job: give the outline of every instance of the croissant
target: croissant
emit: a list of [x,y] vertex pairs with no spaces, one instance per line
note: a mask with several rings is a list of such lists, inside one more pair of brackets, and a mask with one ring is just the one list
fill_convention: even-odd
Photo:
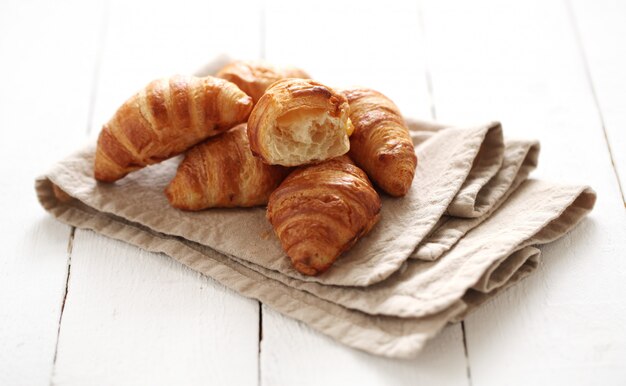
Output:
[[350,139],[350,156],[358,166],[362,168],[379,187],[392,196],[403,196],[408,192],[413,180],[417,163],[417,159],[410,135],[400,111],[392,101],[382,94],[370,89],[360,88],[343,91],[350,103],[350,118],[354,126],[354,131]]
[[288,174],[289,169],[280,166],[266,165],[251,153],[246,132],[246,124],[241,124],[233,129],[193,147],[186,154],[184,159],[179,166],[175,176],[166,189],[165,193],[170,203],[174,207],[185,210],[200,210],[213,207],[249,207],[266,204],[270,195]]
[[341,253],[349,249],[359,238],[368,233],[378,220],[382,201],[363,171],[353,164],[346,155],[325,162],[296,169],[283,182],[270,196],[267,211],[267,217],[295,269],[306,275],[316,275],[325,271],[331,266]]
[[220,70],[217,75],[219,77],[235,83],[239,88],[253,98],[255,104],[257,103],[268,87],[276,81],[287,78],[311,78],[307,73],[299,69],[291,67],[280,68],[265,62],[259,61],[255,62],[247,61],[236,61],[227,65]]
[[315,81],[300,79],[286,79],[277,82],[270,86],[253,109],[248,122],[248,134],[252,152],[267,163],[288,166],[295,166],[322,161],[345,154],[349,149],[348,133],[351,129],[352,125],[349,119],[349,106],[345,96]]
[[179,154],[208,137],[215,135],[245,121],[252,109],[252,99],[232,83],[222,79],[211,77],[174,76],[168,79],[162,79],[151,82],[147,87],[130,98],[120,107],[109,122],[105,124],[98,138],[94,170],[95,178],[100,181],[113,182],[123,177],[130,172]]

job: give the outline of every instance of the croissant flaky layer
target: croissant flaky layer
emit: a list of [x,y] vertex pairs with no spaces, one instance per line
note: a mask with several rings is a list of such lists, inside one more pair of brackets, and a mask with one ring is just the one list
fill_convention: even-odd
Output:
[[392,196],[403,196],[408,192],[413,180],[417,163],[417,159],[410,135],[400,111],[392,101],[382,94],[370,89],[360,88],[356,89],[343,90],[350,104],[350,118],[354,126],[354,131],[350,139],[350,156],[372,179],[379,187]]
[[225,79],[234,83],[243,91],[253,98],[254,102],[258,102],[268,87],[277,81],[287,78],[300,78],[307,79],[311,77],[302,70],[292,67],[278,67],[262,61],[234,61],[221,69],[217,74],[218,77]]
[[267,212],[267,216],[286,253],[290,258],[295,269],[306,275],[316,275],[325,271],[331,266],[341,253],[350,248],[359,238],[368,233],[378,220],[381,207],[380,198],[363,171],[353,164],[346,155],[314,165],[307,166],[294,170],[270,196]]
[[286,79],[274,83],[265,93],[253,109],[248,122],[248,133],[252,151],[267,163],[288,166],[297,166],[321,161],[339,156],[348,152],[350,145],[348,135],[352,125],[349,118],[349,106],[345,96],[324,85],[314,81],[301,79]]
[[279,166],[267,165],[251,153],[246,132],[246,125],[242,124],[221,135],[211,138],[189,150],[180,165],[174,178],[164,192],[172,206],[185,210],[199,210],[215,207],[248,207],[267,204],[268,198],[272,192],[288,174],[289,169]]
[[101,181],[114,182],[132,171],[177,155],[201,141],[246,121],[252,109],[252,99],[231,82],[213,77],[174,76],[170,78],[153,81],[144,89],[133,96],[120,107],[112,118],[103,128],[98,139],[95,163],[95,178]]

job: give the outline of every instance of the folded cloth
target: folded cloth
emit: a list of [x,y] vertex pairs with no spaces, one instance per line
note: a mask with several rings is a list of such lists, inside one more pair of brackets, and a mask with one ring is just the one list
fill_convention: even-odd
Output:
[[[332,286],[295,279],[241,260],[239,262],[269,278],[279,281],[293,288],[301,289],[325,300],[372,315],[385,315],[405,317],[422,317],[443,311],[461,298],[467,290],[481,282],[486,282],[484,293],[504,284],[505,280],[495,280],[494,272],[502,276],[498,269],[512,254],[531,244],[544,243],[564,234],[582,219],[596,201],[592,190],[575,186],[563,186],[536,180],[527,180],[497,212],[458,241],[445,255],[435,262],[412,261],[385,281],[366,287],[348,287]],[[538,238],[537,234],[545,230],[554,221],[560,232],[550,239]],[[509,266],[505,268],[510,275],[516,270]]]
[[540,144],[536,141],[507,140],[505,148],[503,162],[497,173],[483,186],[470,204],[476,212],[480,211],[483,215],[473,218],[462,218],[451,216],[443,216],[433,230],[418,246],[410,257],[425,260],[435,260],[446,252],[462,237],[470,230],[478,225],[487,218],[524,182],[530,173],[537,165]]
[[159,232],[177,236],[211,247],[217,251],[299,280],[331,285],[366,286],[383,280],[398,270],[411,255],[419,243],[435,226],[470,173],[475,159],[485,143],[502,142],[502,131],[499,122],[466,128],[450,128],[443,130],[416,148],[420,164],[409,193],[400,200],[383,194],[381,219],[372,231],[339,259],[327,273],[317,277],[306,277],[297,272],[286,257],[267,220],[263,208],[214,209],[201,212],[184,212],[171,207],[162,192],[174,175],[180,158],[172,159],[132,173],[114,184],[99,183],[93,179],[93,160],[95,149],[90,146],[67,158],[55,166],[48,176],[57,186],[86,205],[99,211],[116,215]]
[[[498,289],[476,295],[473,288],[463,293],[459,289],[474,285],[479,286],[479,282],[496,282],[495,276],[504,276],[500,272],[512,271],[511,280],[516,282],[520,277],[519,270],[497,267],[509,267],[505,253],[491,253],[485,256],[476,243],[487,237],[502,224],[500,220],[494,225],[479,232],[488,222],[470,232],[478,234],[466,243],[458,242],[454,249],[459,251],[449,259],[443,258],[436,262],[413,262],[412,266],[420,268],[422,278],[430,277],[431,285],[426,285],[425,290],[434,291],[448,283],[460,282],[453,286],[457,294],[462,293],[457,301],[450,302],[448,307],[418,318],[404,318],[392,316],[373,316],[344,307],[267,277],[210,248],[183,238],[161,233],[118,216],[93,209],[73,198],[71,194],[60,194],[50,178],[43,177],[36,180],[36,190],[43,207],[61,221],[80,228],[91,229],[104,235],[127,242],[149,251],[164,253],[195,270],[213,278],[245,296],[255,298],[284,314],[306,323],[315,329],[349,346],[379,355],[402,358],[413,357],[422,349],[426,342],[451,321],[457,320],[496,293]],[[523,245],[549,241],[561,235],[575,225],[593,205],[596,196],[590,189],[582,187],[565,187],[544,183],[538,183],[546,188],[538,192],[547,193],[546,189],[551,190],[551,194],[542,196],[552,202],[560,215],[550,221],[538,232],[517,245],[520,251],[524,249]],[[518,234],[509,236],[498,229],[500,238],[513,245]],[[61,186],[63,190],[73,192],[81,187]],[[540,220],[531,223],[536,229],[544,221]],[[519,253],[513,253],[513,260],[517,262]],[[516,219],[505,216],[513,225]],[[554,216],[542,216],[544,220]],[[369,296],[366,292],[357,296]],[[465,271],[466,264],[472,268]],[[529,196],[525,193],[520,200]],[[427,273],[432,267],[432,275]],[[435,299],[439,293],[433,292]]]
[[[174,175],[180,157],[135,172],[114,184],[99,184],[93,178],[94,146],[88,147],[58,163],[50,172],[36,180],[37,195],[44,208],[62,222],[127,242],[149,251],[164,253],[195,270],[246,296],[253,298],[349,346],[375,354],[391,357],[414,357],[425,343],[448,323],[459,321],[478,306],[530,274],[539,264],[541,253],[534,245],[550,242],[568,232],[594,207],[595,193],[586,186],[564,186],[526,178],[537,165],[539,145],[536,141],[504,140],[501,125],[497,122],[462,128],[407,119],[419,163],[411,190],[405,198],[382,197],[381,219],[372,232],[341,257],[329,271],[318,277],[302,276],[292,268],[266,220],[264,208],[232,209],[214,209],[195,213],[179,211],[170,207],[162,191]],[[223,55],[208,64],[195,75],[212,75],[231,59]]]
[[[503,144],[500,124],[493,123],[469,128],[440,128],[422,136],[416,148],[420,161],[411,195],[398,199],[384,197],[380,234],[365,238],[328,273],[343,272],[349,280],[336,273],[327,280],[323,274],[316,282],[289,270],[288,263],[264,218],[264,209],[215,209],[196,213],[182,212],[169,207],[161,191],[174,173],[177,160],[171,160],[134,173],[115,184],[99,184],[92,179],[93,147],[89,147],[62,161],[36,181],[37,194],[44,208],[61,221],[80,228],[90,229],[148,250],[163,253],[245,295],[256,298],[283,313],[299,320],[347,345],[376,354],[393,357],[410,357],[418,353],[426,342],[449,322],[458,320],[495,294],[526,276],[537,264],[540,252],[530,245],[548,242],[562,235],[578,223],[593,207],[595,195],[590,188],[579,186],[563,186],[536,180],[523,181],[536,162],[537,143],[507,141],[500,158],[490,157],[499,167],[488,173],[472,172],[475,167],[486,170],[485,163],[476,161],[479,153],[488,154],[490,144]],[[478,181],[474,202],[493,202],[481,217],[440,219],[460,191],[469,191],[468,179]],[[449,243],[448,251],[435,261],[408,259],[414,248],[430,234],[429,239],[446,229],[460,229],[464,235]],[[472,222],[450,228],[445,225],[455,221]]]

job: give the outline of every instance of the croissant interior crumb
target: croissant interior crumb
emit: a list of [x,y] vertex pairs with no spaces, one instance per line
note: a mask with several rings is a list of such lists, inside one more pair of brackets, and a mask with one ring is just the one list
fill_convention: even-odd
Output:
[[293,166],[335,157],[346,153],[350,149],[345,126],[338,117],[332,117],[323,109],[297,109],[289,112],[280,117],[277,121],[272,138],[271,149],[271,156],[285,166]]

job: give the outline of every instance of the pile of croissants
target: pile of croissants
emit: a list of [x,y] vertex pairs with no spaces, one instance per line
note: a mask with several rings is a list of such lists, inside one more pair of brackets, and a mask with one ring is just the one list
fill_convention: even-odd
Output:
[[417,164],[414,148],[403,118],[395,104],[379,92],[364,88],[337,90],[314,81],[303,71],[295,68],[278,68],[267,63],[237,61],[227,65],[214,77],[175,76],[153,81],[123,104],[99,133],[93,174],[98,181],[111,183],[140,168],[186,153],[175,176],[165,190],[168,201],[175,208],[192,211],[221,207],[247,207],[267,205],[267,217],[295,269],[306,275],[317,275],[327,270],[340,255],[371,230],[380,217],[381,201],[369,178],[383,191],[392,196],[404,196],[411,186]]

